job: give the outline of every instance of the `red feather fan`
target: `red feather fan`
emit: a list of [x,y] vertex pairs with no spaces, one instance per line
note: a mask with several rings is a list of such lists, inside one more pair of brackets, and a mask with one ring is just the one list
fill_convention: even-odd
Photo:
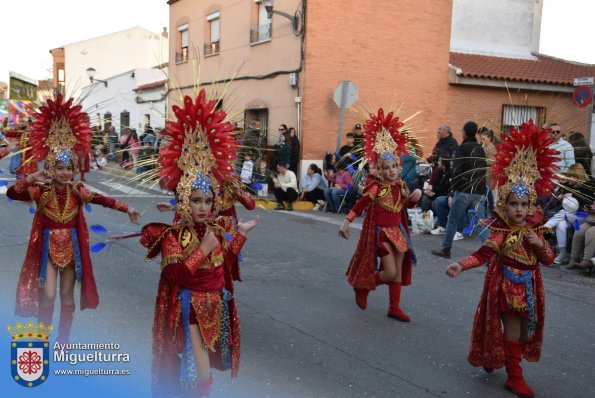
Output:
[[378,155],[374,150],[377,135],[383,128],[389,131],[393,139],[397,145],[396,155],[404,155],[408,154],[408,139],[406,134],[402,133],[399,129],[403,126],[398,117],[393,116],[393,112],[389,112],[385,117],[384,111],[381,107],[378,111],[377,115],[370,114],[370,119],[367,120],[364,125],[364,156],[371,162],[376,163]]
[[[87,153],[90,151],[91,131],[87,113],[81,111],[82,105],[73,106],[74,99],[72,98],[65,102],[62,95],[58,94],[55,100],[48,100],[46,105],[41,106],[35,117],[30,138],[30,145],[32,149],[32,155],[39,161],[45,159],[49,153],[50,149],[46,142],[49,136],[53,124],[64,118],[75,140],[74,148],[61,148],[78,153]],[[51,149],[55,151],[56,147]]]
[[501,186],[507,183],[509,168],[517,152],[524,151],[533,150],[536,156],[537,166],[540,178],[535,181],[535,191],[539,197],[549,195],[554,185],[553,179],[555,172],[560,168],[554,164],[559,160],[559,152],[548,147],[555,141],[555,138],[550,136],[548,130],[538,128],[531,119],[528,123],[523,123],[520,130],[512,128],[509,135],[502,135],[502,143],[497,146],[496,162],[492,167],[492,174],[497,186]]
[[208,144],[204,149],[209,149],[214,156],[216,163],[212,170],[214,176],[220,181],[226,180],[233,170],[231,164],[237,155],[238,141],[231,134],[235,128],[234,124],[223,122],[227,115],[224,111],[215,109],[217,102],[216,98],[207,102],[205,89],[201,89],[194,102],[190,96],[184,96],[183,109],[174,104],[172,110],[176,116],[176,120],[166,122],[165,130],[161,132],[164,136],[169,137],[170,143],[167,147],[161,150],[158,162],[162,167],[160,175],[168,189],[174,190],[181,178],[183,172],[178,165],[178,161],[184,150],[185,132],[200,129],[205,132]]

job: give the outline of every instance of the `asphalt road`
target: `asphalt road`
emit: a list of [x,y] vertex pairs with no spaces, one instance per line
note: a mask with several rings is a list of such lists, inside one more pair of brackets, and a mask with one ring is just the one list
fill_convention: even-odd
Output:
[[[387,318],[388,295],[386,286],[370,294],[368,310],[362,311],[356,307],[352,290],[345,281],[344,274],[360,232],[354,227],[349,242],[338,238],[338,228],[343,216],[311,212],[275,212],[259,209],[251,213],[239,208],[240,217],[261,216],[260,225],[251,233],[243,251],[242,282],[237,284],[236,293],[242,329],[242,359],[239,377],[232,381],[227,373],[215,372],[214,397],[512,397],[504,388],[505,371],[499,370],[490,375],[470,366],[466,360],[472,320],[482,287],[485,270],[481,268],[464,273],[457,279],[446,278],[444,271],[449,261],[430,256],[430,249],[440,247],[440,238],[429,235],[414,236],[413,240],[420,264],[414,269],[413,285],[403,289],[402,306],[413,322],[406,324]],[[149,396],[152,316],[159,269],[158,263],[144,261],[145,251],[135,238],[115,242],[92,258],[101,300],[98,310],[76,312],[72,341],[85,342],[117,342],[130,356],[133,375],[126,381],[103,375],[102,383],[115,385],[133,381],[135,396]],[[527,380],[539,397],[594,397],[595,365],[595,281],[572,271],[555,268],[543,270],[546,290],[546,330],[541,362],[523,363]],[[0,195],[0,297],[2,304],[1,319],[6,323],[17,322],[11,314],[18,275],[24,256],[32,217],[26,204],[7,201]],[[94,172],[89,175],[88,186],[126,201],[143,213],[142,223],[171,220],[171,214],[160,214],[153,208],[156,202],[170,200],[158,192],[135,186],[106,173]],[[94,206],[86,215],[89,225],[100,223],[113,235],[135,231],[124,214]],[[466,255],[478,247],[478,239],[455,242],[453,257]],[[104,236],[91,234],[91,244],[105,240]],[[58,377],[52,377],[46,384],[64,382]],[[5,172],[8,163],[4,160],[0,166]],[[122,396],[129,396],[121,387]]]

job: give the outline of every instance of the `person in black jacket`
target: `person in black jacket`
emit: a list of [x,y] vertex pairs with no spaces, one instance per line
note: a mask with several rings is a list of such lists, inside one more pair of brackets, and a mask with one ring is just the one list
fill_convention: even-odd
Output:
[[288,131],[289,133],[289,143],[288,143],[291,148],[291,157],[290,168],[297,176],[298,170],[298,165],[300,158],[300,142],[294,127],[289,127]]
[[428,163],[435,165],[439,158],[452,159],[458,147],[458,144],[455,138],[453,137],[450,126],[446,125],[443,125],[438,128],[437,135],[438,140],[434,147],[431,155],[427,159]]
[[[468,223],[468,210],[474,210],[476,219],[485,218],[486,182],[486,154],[476,137],[478,130],[478,124],[469,120],[463,127],[463,141],[456,151],[452,166],[452,180],[453,202],[448,217],[445,234],[441,249],[432,250],[432,254],[447,258],[451,257],[450,252],[454,235],[460,227]],[[479,236],[483,242],[487,237],[488,229],[482,228]]]

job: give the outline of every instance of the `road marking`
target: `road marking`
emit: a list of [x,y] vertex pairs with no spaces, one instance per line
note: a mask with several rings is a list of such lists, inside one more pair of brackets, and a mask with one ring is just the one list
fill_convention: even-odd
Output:
[[101,184],[105,185],[111,188],[122,192],[126,194],[137,195],[146,194],[146,192],[118,183],[114,182],[107,183],[105,182],[101,182]]
[[[340,221],[326,216],[320,216],[313,214],[299,212],[277,211],[284,214],[296,216],[326,223],[340,226],[343,224],[343,220]],[[352,222],[350,225],[350,227],[360,230],[362,229],[362,223]]]
[[93,186],[92,186],[85,182],[85,184],[84,182],[85,187],[94,192],[103,195],[107,196],[109,195],[105,192]]

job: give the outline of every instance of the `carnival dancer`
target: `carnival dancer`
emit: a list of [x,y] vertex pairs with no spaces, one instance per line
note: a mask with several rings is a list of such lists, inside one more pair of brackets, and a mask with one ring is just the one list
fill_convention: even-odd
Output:
[[65,102],[59,94],[55,101],[49,100],[39,110],[29,141],[33,164],[45,159],[45,168],[27,176],[8,189],[7,194],[10,199],[37,203],[26,256],[20,275],[17,289],[15,314],[21,316],[35,316],[46,325],[52,322],[58,278],[60,274],[60,299],[61,305],[58,338],[59,342],[68,342],[75,310],[74,295],[75,281],[81,282],[80,310],[97,308],[99,301],[89,251],[89,237],[83,209],[86,204],[92,203],[127,213],[132,223],[138,224],[139,213],[127,204],[91,191],[82,184],[71,181],[79,168],[76,152],[89,147],[90,131],[86,113],[81,112],[81,105],[73,106],[73,98]]
[[213,381],[210,368],[223,370],[231,369],[232,378],[238,374],[240,357],[240,327],[233,295],[233,283],[230,271],[225,265],[238,254],[246,239],[245,235],[258,224],[258,216],[247,222],[238,222],[236,231],[229,217],[212,218],[211,214],[218,212],[220,187],[231,178],[232,164],[237,152],[237,140],[231,135],[235,125],[225,121],[226,113],[215,109],[217,99],[207,100],[205,90],[201,89],[195,101],[186,95],[182,109],[174,105],[173,110],[177,120],[167,122],[163,135],[172,138],[169,146],[160,152],[160,174],[169,189],[176,192],[176,212],[180,222],[173,224],[152,223],[144,227],[141,243],[149,249],[148,259],[161,254],[161,274],[157,294],[153,333],[152,390],[155,397],[176,396],[209,397]]
[[[411,284],[411,267],[415,260],[409,234],[406,207],[412,207],[422,197],[419,189],[410,194],[406,185],[399,177],[400,160],[398,156],[408,154],[408,135],[399,129],[404,125],[391,111],[386,116],[381,108],[376,115],[371,114],[369,120],[365,124],[364,138],[365,142],[364,153],[366,161],[376,165],[379,177],[369,176],[362,197],[353,207],[340,228],[339,234],[345,239],[349,239],[349,224],[367,208],[358,245],[347,270],[348,282],[354,288],[356,303],[362,309],[366,309],[368,292],[383,284],[389,284],[389,307],[387,316],[407,323],[411,319],[400,307],[401,288]],[[376,262],[380,257],[380,265]]]
[[492,168],[492,174],[498,189],[498,200],[493,219],[482,221],[483,225],[491,231],[489,237],[479,250],[449,266],[446,271],[448,276],[456,277],[463,271],[474,268],[489,262],[482,295],[475,316],[468,360],[473,366],[482,367],[489,373],[498,368],[505,366],[508,376],[504,387],[521,397],[533,397],[534,393],[525,381],[520,364],[522,357],[531,362],[539,361],[543,339],[544,317],[544,291],[539,263],[550,266],[556,255],[543,236],[542,216],[533,203],[537,198],[549,195],[554,184],[552,180],[558,159],[558,151],[548,148],[552,141],[547,131],[539,129],[530,121],[521,126],[520,132],[512,128],[510,135],[502,135],[503,143],[497,146],[496,162]]

